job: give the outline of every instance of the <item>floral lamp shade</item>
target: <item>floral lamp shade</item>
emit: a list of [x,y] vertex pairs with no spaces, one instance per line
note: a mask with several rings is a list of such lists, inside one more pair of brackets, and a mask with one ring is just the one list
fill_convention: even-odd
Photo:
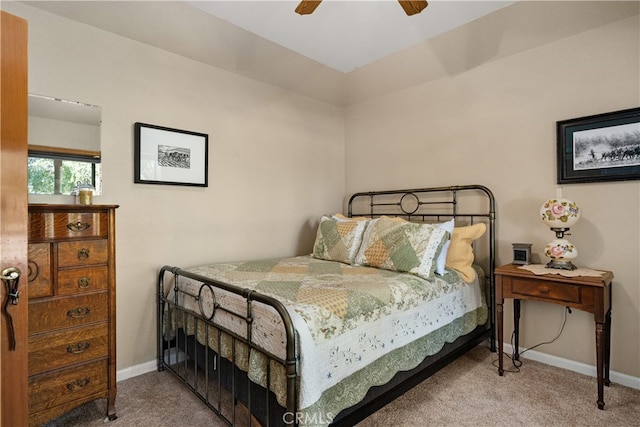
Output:
[[543,222],[552,229],[559,228],[569,228],[576,223],[580,216],[580,210],[574,202],[568,199],[561,198],[559,199],[549,199],[543,204],[540,210]]
[[550,260],[546,267],[551,268],[571,270],[576,268],[571,261],[577,257],[578,253],[575,246],[564,238],[570,227],[576,223],[580,216],[580,209],[572,200],[560,198],[546,200],[540,210],[542,221],[556,233],[556,238],[547,244],[545,248],[545,254]]

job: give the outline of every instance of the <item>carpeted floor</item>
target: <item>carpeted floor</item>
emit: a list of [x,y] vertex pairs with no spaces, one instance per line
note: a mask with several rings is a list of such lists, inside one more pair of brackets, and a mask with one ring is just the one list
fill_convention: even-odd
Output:
[[[605,411],[598,410],[596,404],[596,379],[591,377],[525,359],[519,373],[508,372],[500,378],[493,363],[498,356],[483,347],[478,347],[360,423],[358,427],[379,426],[594,426],[600,425],[609,427],[640,426],[640,391],[615,384],[605,388]],[[110,423],[113,427],[182,426],[225,426],[198,398],[192,395],[169,373],[150,372],[118,383],[117,409],[119,418]],[[85,405],[47,424],[46,427],[104,426],[105,405],[102,400]]]

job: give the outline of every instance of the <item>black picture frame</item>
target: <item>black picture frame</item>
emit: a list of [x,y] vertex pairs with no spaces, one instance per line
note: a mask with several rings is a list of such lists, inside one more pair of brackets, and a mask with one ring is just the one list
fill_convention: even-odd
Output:
[[134,125],[134,183],[208,187],[208,134],[189,131],[137,122]]
[[557,122],[557,184],[563,184],[631,180],[640,179],[640,108],[633,108]]

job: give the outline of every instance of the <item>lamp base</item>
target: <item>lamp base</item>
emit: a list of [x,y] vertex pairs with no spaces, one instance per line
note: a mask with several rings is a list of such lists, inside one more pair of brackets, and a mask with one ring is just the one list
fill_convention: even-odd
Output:
[[553,259],[546,264],[546,267],[549,268],[567,270],[574,270],[578,268],[570,261],[564,260],[557,260]]

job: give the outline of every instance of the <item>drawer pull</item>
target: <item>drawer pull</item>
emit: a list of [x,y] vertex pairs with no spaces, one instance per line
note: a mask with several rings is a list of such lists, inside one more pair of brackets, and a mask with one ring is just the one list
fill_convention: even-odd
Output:
[[69,391],[72,392],[78,391],[82,389],[88,385],[90,381],[90,378],[86,377],[85,378],[81,378],[67,384],[66,386]]
[[32,282],[32,281],[36,280],[39,274],[39,268],[38,264],[34,261],[29,259],[28,262],[28,271],[29,269],[28,278],[28,282]]
[[80,260],[86,260],[89,258],[90,254],[90,250],[85,248],[81,248],[83,249],[78,250],[77,254],[77,258]]
[[84,231],[90,228],[91,224],[89,223],[84,223],[80,221],[79,221],[75,223],[69,223],[68,222],[67,227],[69,230],[77,232]]
[[79,307],[70,310],[67,312],[67,316],[74,319],[81,318],[89,316],[91,311],[89,307]]
[[68,346],[67,348],[67,352],[71,354],[77,354],[82,353],[88,350],[90,346],[90,342],[89,341],[85,341],[83,342],[79,342]]
[[85,289],[89,287],[90,286],[91,278],[86,276],[85,276],[78,278],[78,287],[82,289]]
[[548,294],[549,292],[549,288],[545,286],[542,286],[538,288],[539,292],[543,294]]

